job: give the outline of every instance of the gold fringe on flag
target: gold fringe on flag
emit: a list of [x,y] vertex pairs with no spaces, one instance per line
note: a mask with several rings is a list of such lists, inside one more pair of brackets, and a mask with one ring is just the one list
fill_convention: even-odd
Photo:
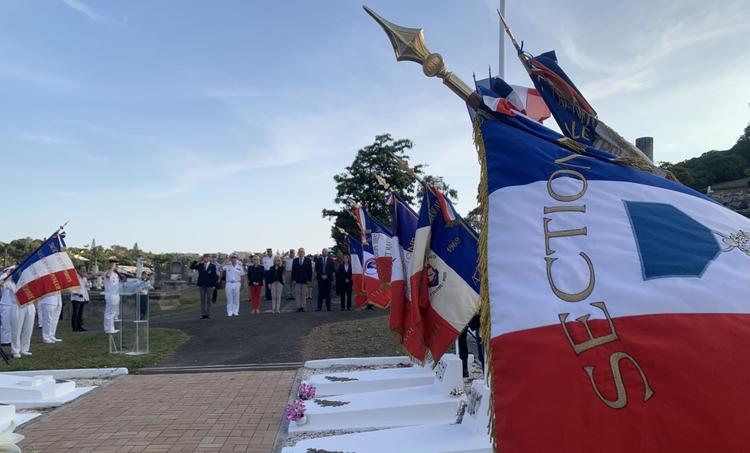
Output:
[[493,377],[491,338],[491,323],[488,272],[488,216],[489,210],[488,175],[485,146],[481,130],[481,117],[476,114],[473,124],[473,137],[480,165],[479,203],[481,215],[481,231],[479,241],[479,260],[478,267],[480,275],[480,308],[481,336],[486,356],[485,365],[487,369],[488,380],[487,384],[490,388],[489,415],[488,433],[491,437],[493,452],[497,452],[497,447],[495,437],[494,385],[491,381]]

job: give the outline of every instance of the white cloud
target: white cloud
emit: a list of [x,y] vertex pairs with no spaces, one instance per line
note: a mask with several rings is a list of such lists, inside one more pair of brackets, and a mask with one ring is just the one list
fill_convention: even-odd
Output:
[[24,133],[20,137],[21,140],[27,142],[48,145],[56,145],[73,144],[78,142],[71,139],[43,134]]
[[92,8],[88,5],[82,0],[61,0],[63,3],[72,9],[88,17],[88,18],[97,22],[106,22],[110,20],[107,17],[99,13]]
[[[565,35],[560,39],[561,49],[567,60],[588,72],[598,75],[595,81],[578,85],[586,97],[592,100],[601,99],[617,94],[623,94],[656,86],[665,80],[664,74],[674,75],[674,71],[689,72],[692,67],[701,63],[698,59],[690,58],[683,60],[678,68],[670,67],[671,57],[693,50],[699,45],[738,35],[746,35],[750,30],[750,23],[732,7],[721,9],[711,3],[708,10],[683,19],[673,24],[659,24],[655,27],[658,31],[650,34],[643,29],[636,38],[626,41],[632,45],[628,48],[618,48],[614,45],[609,46],[607,55],[594,57],[588,54],[577,43],[577,39],[570,35]],[[626,54],[633,54],[632,58],[627,58]]]

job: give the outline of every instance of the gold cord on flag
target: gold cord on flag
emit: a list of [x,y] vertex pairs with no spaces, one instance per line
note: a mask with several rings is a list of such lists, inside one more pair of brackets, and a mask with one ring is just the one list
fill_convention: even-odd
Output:
[[479,202],[481,219],[481,231],[479,241],[478,267],[480,276],[480,319],[481,325],[480,332],[486,356],[485,365],[487,367],[488,385],[490,389],[489,414],[489,420],[488,431],[492,442],[493,452],[497,452],[495,432],[494,386],[491,381],[493,374],[493,364],[491,344],[491,324],[488,275],[488,217],[489,209],[488,176],[485,146],[481,130],[481,119],[478,114],[473,120],[473,133],[474,143],[477,150],[480,167]]

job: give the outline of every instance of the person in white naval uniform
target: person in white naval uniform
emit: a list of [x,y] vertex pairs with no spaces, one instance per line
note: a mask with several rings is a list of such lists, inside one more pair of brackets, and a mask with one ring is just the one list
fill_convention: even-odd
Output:
[[225,291],[227,299],[227,316],[239,316],[240,296],[242,281],[242,277],[244,273],[242,264],[238,262],[237,254],[232,254],[230,257],[230,262],[224,265],[222,269],[226,282],[225,287]]
[[42,296],[39,301],[39,308],[42,315],[42,338],[44,343],[49,343],[49,344],[62,341],[56,337],[56,331],[62,309],[62,300],[61,293],[59,291]]
[[112,334],[120,331],[115,329],[114,321],[119,318],[120,310],[120,277],[116,270],[118,263],[117,258],[113,257],[109,259],[110,265],[110,269],[106,272],[104,280],[104,294],[105,300],[104,323],[104,330],[105,334]]
[[33,334],[34,322],[36,311],[34,303],[28,303],[23,306],[18,304],[15,294],[15,285],[13,281],[6,281],[2,287],[2,299],[9,303],[12,308],[10,315],[11,327],[11,353],[14,358],[19,358],[32,355],[30,351],[31,338]]
[[[3,296],[0,300],[0,342],[3,346],[11,344],[12,326],[12,317],[13,305],[16,302],[10,298]],[[2,275],[0,275],[0,283],[8,277],[15,267],[16,266],[11,266],[5,269],[4,268]]]

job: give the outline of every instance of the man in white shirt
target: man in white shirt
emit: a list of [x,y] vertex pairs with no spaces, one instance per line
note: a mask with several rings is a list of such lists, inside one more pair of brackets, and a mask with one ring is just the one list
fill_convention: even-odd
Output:
[[238,262],[237,254],[232,254],[230,257],[230,262],[224,265],[222,269],[222,272],[226,280],[225,287],[225,291],[227,299],[227,316],[239,316],[239,300],[242,282],[242,277],[244,273],[242,264]]
[[105,274],[104,283],[105,310],[104,313],[104,330],[105,334],[113,334],[119,332],[115,327],[114,321],[119,318],[120,310],[120,277],[117,271],[118,261],[116,257],[109,258],[110,267]]
[[[271,248],[267,248],[266,253],[262,258],[262,262],[264,269],[264,281],[268,281],[268,272],[273,265],[273,253]],[[270,284],[265,284],[265,300],[271,300]]]
[[56,331],[62,309],[62,300],[61,293],[59,291],[43,296],[39,301],[39,308],[42,314],[42,336],[43,342],[49,344],[62,341],[62,340],[56,337]]
[[83,326],[83,312],[85,304],[90,300],[88,291],[91,287],[85,267],[83,265],[79,267],[78,275],[81,285],[80,289],[76,289],[71,292],[71,320],[72,330],[76,332],[88,331]]

